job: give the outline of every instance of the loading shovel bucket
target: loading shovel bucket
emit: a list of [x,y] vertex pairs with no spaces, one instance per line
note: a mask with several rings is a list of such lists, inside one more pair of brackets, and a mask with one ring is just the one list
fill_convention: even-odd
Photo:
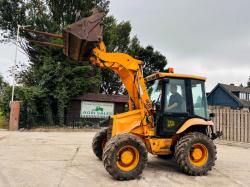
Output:
[[100,24],[101,21],[104,16],[104,13],[101,13],[96,11],[90,16],[82,19],[70,25],[66,28],[63,31],[63,35],[61,35],[50,33],[33,30],[27,29],[22,29],[22,30],[49,37],[54,38],[59,38],[63,39],[63,45],[52,43],[45,41],[28,40],[30,41],[28,42],[35,43],[41,45],[52,46],[62,48],[65,55],[77,61],[83,61],[88,60],[89,57],[93,48],[97,47],[98,43],[102,40],[102,28]]
[[104,15],[104,13],[96,12],[90,16],[82,19],[70,25],[63,31],[64,47],[64,54],[75,60],[79,61],[83,61],[88,59],[93,48],[97,46],[99,42],[102,38],[102,28],[100,24],[101,21]]

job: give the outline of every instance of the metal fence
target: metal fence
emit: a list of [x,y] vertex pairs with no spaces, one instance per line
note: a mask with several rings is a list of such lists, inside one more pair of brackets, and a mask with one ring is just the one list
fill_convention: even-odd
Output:
[[30,115],[26,117],[25,118],[21,116],[19,127],[22,128],[28,129],[35,128],[98,128],[102,126],[105,126],[105,124],[104,124],[107,119],[106,119],[100,118],[102,119],[96,118],[78,118],[74,117],[66,116],[63,118],[61,118],[53,116],[53,117],[54,118],[49,120],[46,116],[36,115]]
[[215,113],[215,118],[212,120],[216,123],[215,128],[218,131],[222,131],[224,135],[220,138],[224,140],[243,142],[247,142],[250,143],[250,113],[249,111],[241,110],[235,110],[228,108],[210,108],[211,112]]
[[[247,142],[250,143],[250,112],[243,110],[234,110],[229,108],[209,107],[211,112],[215,113],[215,117],[212,119],[215,123],[215,131],[222,131],[224,135],[220,138],[224,140],[243,142]],[[32,115],[25,118],[21,118],[19,127],[28,129],[35,128],[94,128],[98,128],[101,126],[108,126],[104,123],[108,119],[86,118],[78,118],[66,116],[62,119],[57,117],[53,117],[53,122],[49,121],[45,116],[36,115]],[[8,121],[6,120],[0,120],[0,125],[3,128],[8,128]]]

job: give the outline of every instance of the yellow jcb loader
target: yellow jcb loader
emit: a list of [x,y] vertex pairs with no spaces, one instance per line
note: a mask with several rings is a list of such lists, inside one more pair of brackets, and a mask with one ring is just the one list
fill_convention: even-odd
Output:
[[128,180],[133,179],[140,175],[145,167],[148,159],[148,152],[163,158],[174,157],[178,165],[183,172],[189,175],[205,175],[215,165],[216,155],[216,147],[213,140],[222,134],[219,132],[214,133],[214,124],[210,119],[214,115],[208,115],[208,110],[205,89],[205,78],[199,76],[180,74],[174,73],[171,67],[165,72],[158,72],[144,78],[142,68],[143,62],[132,57],[127,54],[106,52],[105,45],[102,40],[102,29],[100,24],[103,14],[95,11],[91,16],[82,19],[70,25],[63,31],[63,35],[60,35],[25,29],[26,31],[44,35],[48,37],[62,38],[64,42],[63,45],[47,42],[49,41],[29,41],[40,44],[63,48],[64,54],[73,59],[79,61],[83,61],[87,60],[98,67],[108,69],[114,72],[119,76],[129,95],[129,111],[121,114],[113,115],[108,121],[108,127],[102,129],[95,135],[92,145],[94,154],[102,161],[107,172],[117,180]]

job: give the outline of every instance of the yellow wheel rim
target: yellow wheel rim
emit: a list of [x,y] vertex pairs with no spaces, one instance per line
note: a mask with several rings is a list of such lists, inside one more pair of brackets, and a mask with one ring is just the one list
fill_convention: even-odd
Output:
[[202,144],[198,143],[197,144],[193,144],[189,154],[189,159],[191,164],[198,167],[204,166],[207,163],[208,159],[208,150],[206,146]]
[[123,147],[118,151],[117,158],[118,158],[116,163],[118,168],[122,170],[123,171],[127,172],[131,171],[136,168],[139,162],[139,158],[140,158],[139,152],[135,147],[128,145]]

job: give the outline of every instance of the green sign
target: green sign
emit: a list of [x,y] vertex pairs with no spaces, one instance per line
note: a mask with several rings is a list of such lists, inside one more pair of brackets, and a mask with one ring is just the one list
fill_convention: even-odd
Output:
[[114,115],[114,103],[97,102],[83,101],[81,103],[81,108],[80,117],[83,118],[105,118]]

